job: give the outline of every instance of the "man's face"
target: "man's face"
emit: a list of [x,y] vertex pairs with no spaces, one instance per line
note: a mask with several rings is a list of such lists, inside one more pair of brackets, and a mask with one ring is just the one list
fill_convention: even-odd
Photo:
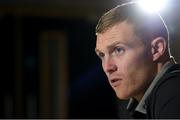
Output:
[[115,91],[117,96],[121,99],[128,99],[132,97],[135,97],[138,101],[142,97],[145,91],[154,77],[155,75],[155,65],[152,60],[151,48],[144,44],[143,40],[142,40],[134,33],[134,29],[132,25],[124,21],[113,26],[103,33],[101,33],[97,34],[96,51],[97,55],[99,56],[102,61],[102,65],[103,69],[107,76],[110,84]]

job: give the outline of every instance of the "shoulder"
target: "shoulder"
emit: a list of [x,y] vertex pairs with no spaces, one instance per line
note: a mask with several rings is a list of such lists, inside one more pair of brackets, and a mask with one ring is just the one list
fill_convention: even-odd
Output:
[[[174,65],[168,69],[166,73],[164,75],[158,82],[155,87],[154,90],[155,91],[159,93],[164,92],[164,91],[168,92],[168,93],[173,91],[174,93],[176,90],[175,88],[179,89],[180,88],[179,84],[180,86],[180,65],[178,64],[176,64]],[[179,92],[180,90],[178,91],[176,92]],[[167,89],[168,88],[170,89]]]
[[150,97],[153,102],[152,104],[153,106],[154,116],[158,118],[180,118],[180,65],[175,65],[171,67],[159,81],[156,85],[152,92]]

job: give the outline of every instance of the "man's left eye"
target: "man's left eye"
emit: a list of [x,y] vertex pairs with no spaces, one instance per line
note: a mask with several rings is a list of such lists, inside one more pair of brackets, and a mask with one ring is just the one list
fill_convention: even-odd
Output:
[[115,54],[122,54],[124,51],[125,50],[121,47],[116,47],[114,50]]

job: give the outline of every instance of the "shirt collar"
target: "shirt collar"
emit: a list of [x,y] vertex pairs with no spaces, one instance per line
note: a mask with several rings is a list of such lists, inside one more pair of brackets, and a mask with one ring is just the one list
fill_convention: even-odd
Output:
[[162,68],[162,69],[159,74],[158,73],[152,82],[149,87],[146,91],[144,95],[140,101],[138,105],[137,101],[133,98],[131,98],[127,106],[127,110],[133,112],[131,111],[136,111],[146,114],[147,110],[146,112],[146,106],[145,101],[152,91],[156,84],[165,73],[173,64],[174,66],[174,62],[172,58],[170,61],[166,62]]

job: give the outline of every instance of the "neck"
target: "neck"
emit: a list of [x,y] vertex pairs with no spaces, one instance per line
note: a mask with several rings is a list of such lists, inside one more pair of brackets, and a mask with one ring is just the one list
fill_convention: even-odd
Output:
[[[170,62],[174,64],[176,63],[173,57],[167,57],[167,58],[160,62],[160,60],[156,65],[156,69],[155,67],[156,71],[154,74],[156,74],[154,76],[155,76],[160,73],[160,72],[165,65]],[[144,92],[143,90],[142,92],[143,93],[133,97],[139,102],[144,95],[145,91],[146,93],[146,88]],[[148,86],[147,87],[148,89]],[[153,78],[154,78],[154,77],[153,77]]]
[[170,62],[174,64],[176,63],[176,62],[172,56],[170,57],[169,57],[162,62],[159,62],[157,65],[157,74],[160,72],[164,65]]

